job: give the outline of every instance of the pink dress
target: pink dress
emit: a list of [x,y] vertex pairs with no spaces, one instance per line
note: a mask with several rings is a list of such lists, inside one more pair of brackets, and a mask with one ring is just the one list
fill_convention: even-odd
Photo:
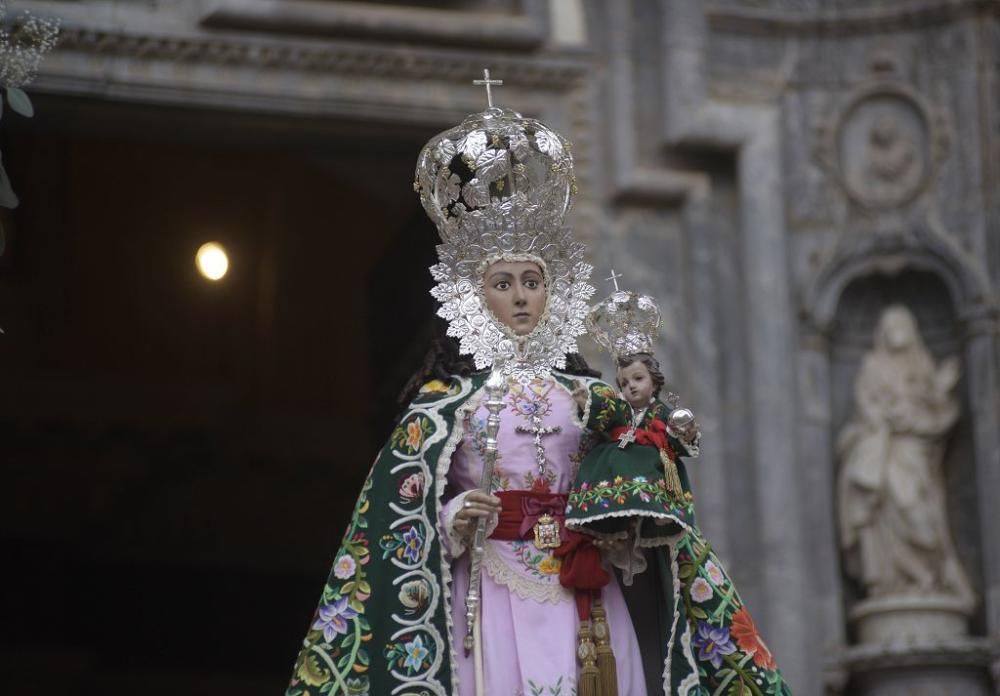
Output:
[[[559,563],[549,550],[539,551],[531,541],[502,541],[488,539],[482,573],[481,634],[485,693],[491,696],[568,696],[575,693],[578,670],[576,643],[578,619],[574,595],[558,583]],[[511,385],[501,417],[493,490],[527,490],[544,480],[553,493],[568,493],[581,459],[582,424],[576,417],[576,407],[567,388],[550,379],[529,386]],[[457,536],[449,533],[451,523],[464,498],[463,492],[478,488],[482,469],[487,411],[480,398],[472,400],[469,410],[459,414],[464,428],[463,439],[453,455],[446,495],[454,495],[441,510],[440,535],[453,558],[452,615],[458,677],[458,695],[475,695],[475,657],[466,657],[461,647],[466,630],[464,601],[469,582],[469,554]],[[611,583],[603,591],[613,649],[616,656],[620,696],[646,696],[646,691],[636,636],[620,589],[613,575]],[[516,430],[540,425],[536,413],[542,427],[560,429],[541,438],[546,462],[540,473],[534,434]]]

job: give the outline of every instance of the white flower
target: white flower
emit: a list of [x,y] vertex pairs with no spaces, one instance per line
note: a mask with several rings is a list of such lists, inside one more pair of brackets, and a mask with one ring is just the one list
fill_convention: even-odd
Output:
[[712,581],[718,586],[722,585],[725,581],[725,577],[721,569],[716,564],[711,561],[706,561],[705,568]]
[[334,566],[334,576],[342,580],[350,578],[354,575],[356,568],[356,563],[353,557],[347,554],[345,554],[338,559]]
[[697,577],[692,584],[690,593],[693,600],[697,602],[702,603],[712,598],[713,592],[711,585],[702,577]]

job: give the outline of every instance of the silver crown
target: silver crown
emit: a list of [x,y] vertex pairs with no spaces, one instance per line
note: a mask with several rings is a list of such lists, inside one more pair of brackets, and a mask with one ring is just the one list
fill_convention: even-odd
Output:
[[607,350],[616,358],[637,353],[652,353],[660,324],[660,312],[655,302],[651,297],[631,291],[617,290],[607,298],[593,307],[586,319],[586,325],[595,341]]
[[417,163],[415,185],[423,206],[446,242],[453,240],[466,228],[534,235],[560,227],[570,206],[575,187],[570,145],[562,136],[537,120],[525,118],[512,110],[492,107],[483,112],[470,115],[459,125],[432,138],[423,149]]
[[[575,190],[570,144],[563,137],[538,120],[525,118],[512,110],[490,107],[485,112],[470,115],[459,125],[430,139],[417,160],[415,188],[427,213],[438,228],[443,243],[437,247],[439,262],[430,269],[437,284],[430,292],[441,304],[437,314],[449,322],[448,335],[460,339],[460,352],[472,355],[477,368],[499,367],[503,373],[525,381],[565,366],[565,354],[577,351],[576,337],[586,332],[584,321],[594,289],[587,283],[592,267],[582,260],[585,248],[563,224]],[[535,330],[524,336],[516,335],[487,309],[483,293],[483,277],[486,267],[497,260],[534,261],[543,269],[547,291],[547,306]]]

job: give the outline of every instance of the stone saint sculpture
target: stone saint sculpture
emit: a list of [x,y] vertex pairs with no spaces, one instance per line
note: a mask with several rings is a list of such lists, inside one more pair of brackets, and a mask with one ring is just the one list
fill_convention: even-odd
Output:
[[915,319],[907,308],[897,305],[885,308],[877,324],[874,349],[865,356],[855,386],[855,413],[840,434],[837,445],[839,458],[838,507],[842,548],[848,574],[862,583],[868,600],[929,596],[945,597],[970,605],[974,594],[957,556],[947,522],[945,489],[942,465],[946,438],[959,416],[959,404],[952,392],[961,373],[957,359],[949,358],[936,366],[919,333]]

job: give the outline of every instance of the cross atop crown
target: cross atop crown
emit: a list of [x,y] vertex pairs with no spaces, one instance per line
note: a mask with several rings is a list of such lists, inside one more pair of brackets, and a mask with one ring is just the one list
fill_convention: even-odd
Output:
[[490,72],[488,68],[484,68],[483,72],[484,78],[473,80],[473,84],[479,86],[485,86],[487,96],[488,108],[492,109],[494,105],[493,104],[491,86],[503,86],[503,80],[490,79]]

